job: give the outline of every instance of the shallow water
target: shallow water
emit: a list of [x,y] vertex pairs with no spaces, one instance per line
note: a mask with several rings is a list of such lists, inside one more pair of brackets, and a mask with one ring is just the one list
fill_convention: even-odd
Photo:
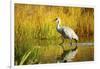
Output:
[[[45,40],[41,40],[37,42],[36,40],[35,43],[33,47],[38,47],[39,49],[40,55],[39,56],[39,60],[38,58],[40,64],[41,63],[56,63],[59,57],[61,58],[61,55],[65,52],[63,51],[68,51],[74,48],[75,48],[76,44],[76,43],[72,43],[72,46],[70,46],[69,42],[65,42],[61,45],[59,45],[60,42],[56,40],[54,41]],[[73,57],[72,62],[81,61],[90,61],[94,60],[94,47],[93,43],[77,43],[78,46],[78,51],[74,58]],[[63,45],[63,49],[62,47]]]
[[[62,45],[58,45],[62,42],[59,40],[35,40],[31,43],[33,44],[29,46],[26,46],[18,47],[15,52],[15,53],[19,52],[17,53],[19,54],[15,54],[15,63],[16,61],[15,65],[19,65],[21,61],[23,56],[24,56],[25,52],[26,54],[28,50],[32,49],[31,53],[32,52],[28,57],[23,64],[23,65],[38,64],[42,64],[53,63],[57,63],[59,60],[59,58],[62,62],[62,58],[65,58],[61,56],[63,55],[62,54],[68,55],[67,54],[66,52],[68,52],[76,47],[76,43],[72,43],[72,47],[69,42],[70,41],[65,41]],[[94,44],[92,42],[84,43],[81,42],[77,43],[78,48],[76,49],[78,50],[76,54],[72,60],[71,62],[87,61],[93,61],[94,59]],[[19,55],[21,52],[22,56]],[[22,51],[25,50],[27,51]],[[19,59],[20,57],[20,61]]]

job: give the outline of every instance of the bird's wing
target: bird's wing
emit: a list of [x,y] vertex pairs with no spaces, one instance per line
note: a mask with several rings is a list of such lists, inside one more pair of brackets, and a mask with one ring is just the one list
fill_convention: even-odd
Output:
[[72,30],[68,27],[63,27],[63,32],[67,37],[72,39],[72,32],[69,32]]
[[74,30],[68,27],[63,27],[63,32],[64,30],[65,34],[71,38],[73,38],[78,40],[78,37],[74,31]]

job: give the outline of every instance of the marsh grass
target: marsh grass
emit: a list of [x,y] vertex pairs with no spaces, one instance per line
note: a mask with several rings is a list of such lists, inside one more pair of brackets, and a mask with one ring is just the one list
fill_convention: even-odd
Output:
[[[14,11],[15,18],[15,22],[14,27],[15,27],[14,31],[15,35],[14,34],[15,40],[15,47],[14,45],[15,53],[15,65],[33,64],[42,63],[48,63],[56,61],[57,56],[61,54],[62,52],[61,48],[58,46],[57,46],[61,41],[61,39],[59,39],[60,34],[56,31],[56,24],[53,20],[57,17],[60,17],[61,19],[61,26],[68,26],[72,28],[77,34],[79,36],[79,40],[81,40],[77,42],[94,42],[94,9],[92,8],[88,8],[74,7],[52,6],[39,5],[23,4],[15,4],[15,13]],[[52,61],[47,61],[47,60],[51,60]],[[68,40],[65,41],[68,42]],[[44,57],[41,57],[42,56]]]

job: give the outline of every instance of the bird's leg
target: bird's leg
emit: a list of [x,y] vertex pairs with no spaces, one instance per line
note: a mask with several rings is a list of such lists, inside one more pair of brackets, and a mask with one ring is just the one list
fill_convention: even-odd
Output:
[[62,41],[59,45],[63,44],[64,43],[64,39],[61,35]]
[[59,44],[63,44],[64,43],[64,39],[62,37],[62,42]]
[[76,44],[77,47],[77,40],[75,40]]
[[78,48],[77,45],[77,40],[75,40],[76,44],[76,46],[74,50],[76,50]]
[[70,41],[70,45],[72,46],[72,38]]

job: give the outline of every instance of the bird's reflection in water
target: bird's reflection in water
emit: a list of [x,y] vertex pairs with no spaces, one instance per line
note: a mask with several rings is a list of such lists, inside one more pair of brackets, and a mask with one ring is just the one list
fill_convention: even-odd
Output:
[[62,63],[69,62],[73,61],[73,60],[78,52],[78,48],[76,44],[75,48],[68,50],[64,50],[64,45],[60,45],[63,50],[63,52],[59,58],[57,60],[58,63]]

